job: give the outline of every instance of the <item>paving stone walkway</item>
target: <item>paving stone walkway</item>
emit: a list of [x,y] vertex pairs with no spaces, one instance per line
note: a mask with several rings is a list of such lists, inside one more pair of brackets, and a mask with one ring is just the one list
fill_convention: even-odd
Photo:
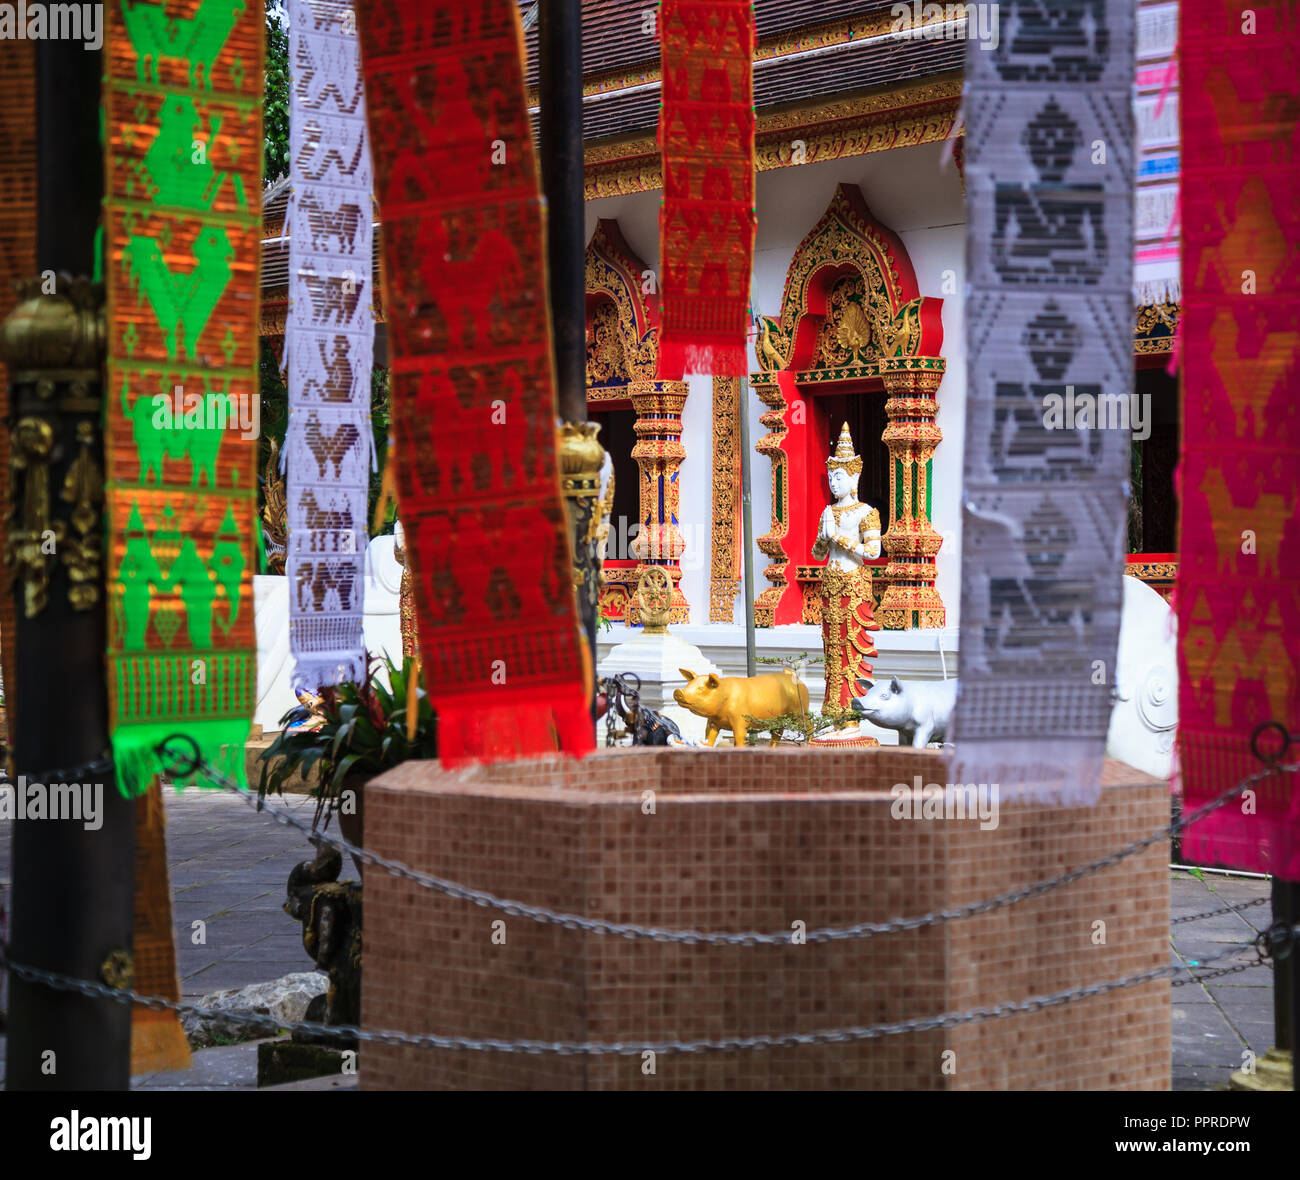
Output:
[[[228,794],[194,789],[166,793],[169,853],[179,967],[184,998],[193,999],[219,989],[240,987],[314,967],[301,945],[300,927],[283,912],[286,878],[294,864],[312,855],[304,836]],[[1261,1057],[1273,1044],[1272,979],[1269,967],[1255,966],[1239,973],[1173,989],[1172,1085],[1177,1090],[1209,1090],[1225,1083],[1248,1049]],[[1265,905],[1170,927],[1173,961],[1187,963],[1248,940],[1271,922],[1271,908]],[[1172,871],[1171,919],[1230,905],[1238,906],[1268,894],[1267,880]],[[144,1088],[238,1089],[254,1085],[256,1049],[253,1044],[200,1051],[190,1077],[157,1075],[136,1080]],[[9,880],[10,823],[0,823],[0,907],[4,907]],[[310,821],[315,802],[303,796],[285,796],[274,803]],[[0,1079],[3,1075],[3,1040],[0,1036]]]
[[[302,833],[252,809],[244,802],[226,793],[194,788],[167,794],[167,840],[182,996],[193,999],[220,989],[237,988],[316,968],[302,946],[301,926],[283,911],[287,878],[295,863],[312,858],[313,850]],[[316,803],[306,796],[286,795],[271,802],[310,823]],[[343,876],[351,875],[349,862]]]
[[[1246,1050],[1260,1057],[1274,1044],[1272,971],[1268,965],[1257,965],[1240,972],[1173,988],[1172,1083],[1174,1090],[1207,1090],[1226,1084],[1232,1071],[1242,1069]],[[1187,964],[1252,939],[1272,922],[1271,906],[1267,903],[1235,912],[1171,926],[1171,945],[1175,961]],[[1232,905],[1239,906],[1269,894],[1270,886],[1266,880],[1205,873],[1200,880],[1190,873],[1174,871],[1171,875],[1171,919]]]

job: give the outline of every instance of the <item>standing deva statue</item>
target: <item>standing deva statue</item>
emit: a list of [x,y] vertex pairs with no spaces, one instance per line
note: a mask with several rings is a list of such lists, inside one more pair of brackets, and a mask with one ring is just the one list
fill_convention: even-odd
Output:
[[815,559],[828,558],[821,578],[825,684],[824,715],[836,719],[836,728],[828,740],[871,740],[860,737],[851,702],[866,691],[861,682],[870,682],[874,667],[868,660],[878,654],[870,632],[881,629],[873,614],[870,572],[863,563],[879,557],[881,550],[880,511],[856,498],[863,459],[856,454],[847,422],[826,465],[832,502],[823,512],[812,554]]

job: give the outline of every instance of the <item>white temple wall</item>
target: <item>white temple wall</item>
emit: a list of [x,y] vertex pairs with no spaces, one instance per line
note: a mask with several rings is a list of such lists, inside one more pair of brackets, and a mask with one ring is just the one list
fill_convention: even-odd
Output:
[[681,490],[679,507],[680,525],[687,547],[682,559],[683,574],[681,588],[690,607],[690,623],[707,623],[709,618],[712,515],[712,378],[708,376],[693,376],[688,379],[690,392],[683,410],[683,439],[686,455],[680,469]]

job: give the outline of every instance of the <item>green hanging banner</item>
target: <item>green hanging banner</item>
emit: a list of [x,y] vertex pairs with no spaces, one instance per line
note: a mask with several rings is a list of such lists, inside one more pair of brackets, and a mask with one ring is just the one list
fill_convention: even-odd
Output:
[[109,7],[104,95],[106,168],[105,230],[108,331],[107,466],[110,721],[120,791],[139,796],[164,768],[156,747],[169,736],[182,735],[196,742],[202,761],[244,785],[244,751],[257,692],[252,585],[258,555],[256,441],[260,427],[257,370],[262,135],[263,9],[240,0],[115,0]]

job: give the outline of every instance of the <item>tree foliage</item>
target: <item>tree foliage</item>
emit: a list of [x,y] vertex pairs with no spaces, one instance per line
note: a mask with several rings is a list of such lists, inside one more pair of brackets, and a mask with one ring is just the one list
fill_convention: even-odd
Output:
[[268,183],[287,173],[289,154],[289,110],[290,104],[287,18],[281,0],[265,0],[266,24],[264,109],[264,180]]

